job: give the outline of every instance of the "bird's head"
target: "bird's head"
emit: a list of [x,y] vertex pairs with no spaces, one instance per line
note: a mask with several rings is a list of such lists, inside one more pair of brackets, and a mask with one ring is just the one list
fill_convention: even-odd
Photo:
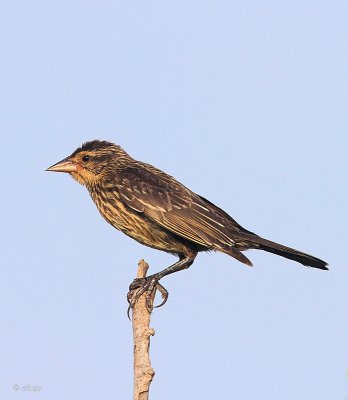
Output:
[[115,169],[119,166],[126,160],[130,158],[128,154],[118,145],[105,141],[94,140],[94,141],[84,143],[82,146],[77,149],[69,156],[48,168],[46,171],[61,172],[69,173],[71,176],[81,184],[89,186],[97,183],[105,177],[110,171]]

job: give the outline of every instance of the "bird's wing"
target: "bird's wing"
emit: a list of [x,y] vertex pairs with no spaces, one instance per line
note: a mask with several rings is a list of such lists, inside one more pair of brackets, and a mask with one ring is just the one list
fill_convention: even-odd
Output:
[[171,177],[149,165],[145,168],[139,167],[128,167],[119,174],[116,185],[119,196],[126,205],[134,210],[143,214],[164,228],[182,237],[205,247],[223,251],[234,246],[234,241],[231,237],[231,222],[226,219],[223,214],[217,212],[218,208],[204,199],[189,190]]

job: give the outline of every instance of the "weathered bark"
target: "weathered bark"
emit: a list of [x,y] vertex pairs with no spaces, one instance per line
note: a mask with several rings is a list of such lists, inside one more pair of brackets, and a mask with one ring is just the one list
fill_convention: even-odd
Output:
[[[132,309],[133,343],[134,341],[134,393],[133,400],[148,400],[149,396],[149,388],[155,373],[151,365],[149,353],[150,341],[150,337],[154,335],[155,331],[149,326],[151,314],[146,307],[146,292],[139,297],[139,298]],[[138,264],[138,269],[137,278],[145,278],[149,266],[144,260],[140,260]],[[155,292],[152,299],[152,306],[153,304]]]

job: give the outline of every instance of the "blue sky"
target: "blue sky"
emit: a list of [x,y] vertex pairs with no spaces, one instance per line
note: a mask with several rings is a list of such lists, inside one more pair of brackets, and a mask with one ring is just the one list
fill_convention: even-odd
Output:
[[230,213],[241,225],[265,237],[305,251],[330,262],[330,272],[314,270],[264,252],[247,252],[255,267],[248,268],[224,254],[200,254],[190,269],[162,280],[171,295],[167,305],[153,313],[152,363],[157,374],[151,388],[151,399],[256,399],[309,400],[346,399],[348,394],[347,280],[346,244],[347,234],[347,3],[340,1],[177,1],[173,2],[69,1],[2,1],[0,7],[1,33],[0,94],[2,161],[0,313],[1,321],[0,357],[1,361],[0,399],[9,400],[33,396],[22,389],[26,384],[42,388],[34,397],[52,400],[131,398],[132,389],[132,327],[126,316],[126,294],[140,258],[146,259],[154,273],[176,260],[171,256],[142,246],[105,224],[85,190],[66,175],[43,172],[47,167],[66,156],[87,139],[106,139],[120,144],[135,158],[154,164]]

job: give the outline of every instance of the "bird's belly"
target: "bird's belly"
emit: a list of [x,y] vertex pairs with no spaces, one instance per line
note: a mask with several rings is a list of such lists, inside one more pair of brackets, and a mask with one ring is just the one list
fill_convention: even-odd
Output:
[[91,195],[102,217],[115,228],[121,231],[128,236],[136,240],[142,244],[159,250],[177,254],[184,254],[186,249],[185,243],[176,236],[170,232],[165,230],[142,214],[135,211],[126,206],[120,201],[108,199],[103,199],[99,196]]

